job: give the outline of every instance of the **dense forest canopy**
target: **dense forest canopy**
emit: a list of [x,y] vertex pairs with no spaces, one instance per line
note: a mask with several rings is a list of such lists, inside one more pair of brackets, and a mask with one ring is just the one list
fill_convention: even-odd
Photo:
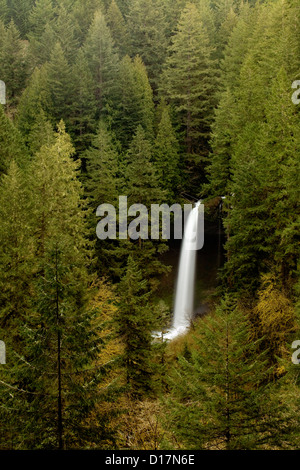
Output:
[[[299,448],[299,367],[297,359],[291,362],[293,341],[300,340],[300,263],[300,189],[300,0],[0,0],[0,79],[4,84],[0,107],[0,337],[6,348],[6,363],[0,365],[0,449],[217,449],[226,450]],[[165,257],[172,243],[162,238],[98,240],[96,208],[101,204],[119,205],[119,197],[127,195],[128,205],[175,204],[204,200],[207,221],[223,224],[225,259],[205,317],[195,318],[189,333],[171,342],[153,340],[153,330],[163,331],[170,325],[173,305],[160,287],[171,271]]]

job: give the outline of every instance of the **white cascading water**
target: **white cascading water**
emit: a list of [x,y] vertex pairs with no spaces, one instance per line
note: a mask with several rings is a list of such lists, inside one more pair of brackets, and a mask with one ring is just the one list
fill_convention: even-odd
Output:
[[195,273],[196,269],[197,238],[198,234],[199,208],[201,201],[199,201],[189,215],[187,221],[181,248],[179,268],[176,290],[174,310],[173,321],[172,327],[164,336],[165,339],[172,339],[184,332],[189,328],[193,314],[194,304]]

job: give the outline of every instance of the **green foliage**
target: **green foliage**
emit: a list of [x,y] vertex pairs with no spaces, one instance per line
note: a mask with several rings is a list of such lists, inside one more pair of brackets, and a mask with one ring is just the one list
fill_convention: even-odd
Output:
[[94,210],[101,204],[105,203],[116,204],[118,199],[118,153],[116,144],[111,133],[108,131],[107,126],[104,121],[100,121],[97,134],[94,137],[91,148],[85,153],[87,172],[87,178],[85,186]]
[[23,38],[25,37],[30,27],[30,23],[29,19],[31,11],[34,5],[34,0],[25,0],[20,3],[18,0],[7,0],[7,4],[9,8],[9,13],[10,17],[15,23]]
[[26,141],[33,128],[36,124],[37,119],[41,112],[45,112],[45,118],[50,117],[48,112],[50,101],[50,95],[47,82],[48,78],[47,73],[47,67],[45,66],[40,68],[36,68],[31,76],[30,81],[23,93],[18,108],[18,112],[16,118],[17,125]]
[[[159,260],[159,255],[165,252],[168,248],[165,242],[160,239],[156,240],[151,240],[151,204],[160,204],[164,202],[166,194],[160,185],[157,176],[157,170],[152,160],[152,145],[146,138],[143,128],[139,126],[126,154],[119,164],[119,172],[122,176],[115,181],[119,195],[126,195],[128,208],[135,204],[143,204],[148,212],[147,220],[144,219],[145,214],[137,212],[128,217],[128,229],[133,224],[136,231],[136,239],[118,239],[120,234],[117,228],[117,241],[110,241],[110,245],[104,248],[105,258],[110,260],[109,265],[110,272],[116,281],[123,277],[129,253],[141,270],[143,278],[147,281],[148,288],[151,292],[156,290],[159,284],[159,279],[162,274],[169,271],[169,267]],[[111,178],[111,173],[103,169],[103,178],[109,175],[107,180]],[[113,197],[114,185],[112,195],[107,191],[105,198]],[[96,193],[101,197],[103,193],[99,188]],[[107,152],[105,158],[116,153]],[[111,166],[112,171],[116,168],[115,162]]]
[[111,33],[107,25],[105,17],[101,11],[97,11],[94,16],[94,18],[88,32],[84,46],[84,51],[87,62],[88,61],[94,83],[94,88],[90,91],[95,94],[96,101],[100,111],[104,111],[110,100],[110,96],[115,86],[115,81],[118,62],[118,57]]
[[270,371],[266,370],[264,354],[257,355],[258,344],[251,339],[251,323],[237,308],[234,300],[226,297],[214,314],[199,322],[194,337],[195,345],[191,353],[191,358],[185,354],[178,357],[178,364],[171,377],[171,395],[168,405],[167,420],[183,444],[186,449],[244,450],[265,449],[275,446],[291,446],[288,439],[290,431],[285,405],[277,400],[279,391],[277,384],[269,384],[267,378]]
[[[0,79],[6,83],[7,104],[0,108],[0,339],[6,342],[8,364],[0,368],[1,449],[112,448],[145,448],[158,447],[242,449],[298,447],[299,372],[290,366],[290,341],[299,332],[299,187],[300,161],[299,106],[292,103],[292,83],[300,78],[300,17],[298,0],[247,1],[229,0],[111,0],[0,0]],[[171,344],[152,339],[151,332],[165,326],[170,314],[160,295],[171,281],[164,254],[168,247],[159,231],[159,239],[150,238],[150,205],[204,197],[212,198],[205,206],[218,208],[221,195],[226,241],[226,260],[218,293],[235,292],[243,309],[243,315],[232,299],[226,297],[217,310],[199,321],[193,341],[190,334]],[[136,239],[120,239],[118,203],[120,195],[128,195],[128,207],[139,202],[148,208],[148,240],[138,231],[146,213],[130,213],[127,224],[136,229]],[[96,240],[96,207],[105,202],[116,206],[117,240]],[[167,443],[163,443],[157,394],[169,398]],[[119,399],[117,387],[127,381],[129,394]],[[129,408],[122,419],[117,415],[129,397]],[[119,441],[115,441],[114,425],[120,425]],[[179,344],[187,345],[177,359]],[[174,368],[170,385],[165,376]],[[109,276],[114,285],[110,286],[102,276]],[[294,426],[293,443],[289,431]]]
[[62,119],[67,121],[70,114],[73,91],[73,84],[71,68],[66,58],[63,50],[59,42],[57,42],[51,55],[49,63],[47,65],[47,87],[49,94],[50,101],[48,105],[49,112],[55,123]]
[[268,274],[263,279],[261,287],[258,292],[258,301],[255,307],[254,312],[258,326],[256,334],[260,335],[264,337],[264,341],[268,346],[268,355],[271,362],[278,365],[278,358],[284,358],[290,356],[290,351],[286,351],[286,346],[290,337],[296,331],[295,310],[291,302],[284,293],[276,286],[275,276]]
[[[227,248],[231,254],[227,265],[232,281],[240,284],[257,286],[258,275],[267,269],[277,271],[283,285],[290,288],[296,266],[296,260],[299,255],[299,247],[295,238],[294,228],[298,225],[299,209],[294,201],[298,178],[295,170],[298,165],[298,148],[299,144],[298,119],[294,106],[291,100],[290,88],[285,71],[281,69],[272,84],[270,94],[265,104],[265,123],[248,123],[241,133],[233,155],[232,172],[233,181],[229,188],[233,195],[229,200],[230,204],[226,225],[230,233],[230,238],[227,243]],[[288,195],[283,182],[283,176],[289,173],[289,191]],[[288,233],[291,237],[287,246],[283,235]]]
[[6,22],[8,15],[8,11],[7,0],[1,0],[0,3],[0,20],[4,22]]
[[141,125],[144,129],[148,138],[153,139],[153,126],[154,114],[153,93],[149,83],[146,69],[139,55],[133,60],[126,55],[120,63],[115,93],[113,100],[113,108],[111,112],[112,128],[118,132],[119,139],[124,147],[128,147],[130,141],[138,126]]
[[45,30],[46,25],[52,21],[54,17],[54,11],[53,4],[52,0],[37,0],[33,8],[30,13],[29,20],[30,26],[30,30],[29,37],[31,41],[34,38],[38,38],[42,35]]
[[55,22],[53,22],[53,28],[57,39],[60,43],[63,51],[68,63],[74,62],[77,52],[79,44],[76,35],[76,31],[73,19],[70,11],[67,6],[60,5],[57,11],[57,17]]
[[[189,3],[182,12],[176,31],[172,38],[172,45],[168,48],[169,53],[161,82],[163,91],[174,106],[182,135],[181,141],[184,151],[188,158],[186,165],[190,178],[194,179],[193,175],[196,163],[198,174],[203,168],[203,162],[207,156],[210,127],[212,123],[217,80],[216,79],[217,74],[215,61],[213,59],[213,48],[209,42],[209,38],[199,11],[194,4]],[[195,185],[199,184],[199,179]]]
[[115,0],[112,0],[110,6],[107,11],[106,14],[107,23],[109,27],[115,44],[119,51],[121,57],[129,53],[129,35],[126,23],[122,14]]
[[158,82],[166,56],[167,42],[165,34],[165,26],[164,12],[159,0],[129,0],[129,10],[126,15],[127,17],[127,23],[131,41],[130,54],[132,56],[140,55],[147,69],[151,85],[157,91]]
[[12,20],[5,30],[3,38],[0,41],[0,71],[1,79],[6,83],[7,89],[7,104],[13,108],[17,103],[26,81],[28,68],[27,59],[27,44],[21,40],[19,32]]
[[[101,424],[100,410],[95,410],[98,394],[97,390],[99,382],[104,380],[107,368],[103,366],[96,367],[99,353],[106,342],[100,334],[103,327],[99,310],[92,306],[91,296],[95,296],[95,288],[91,290],[92,278],[88,273],[91,257],[90,250],[86,237],[86,211],[82,196],[82,188],[76,176],[78,164],[71,159],[73,148],[61,122],[51,144],[44,145],[35,156],[23,182],[20,171],[13,163],[2,185],[2,198],[9,196],[8,185],[14,192],[13,209],[14,217],[4,217],[6,232],[1,232],[1,241],[6,242],[5,249],[1,251],[1,266],[2,272],[9,256],[12,269],[1,275],[2,291],[5,308],[1,310],[1,327],[5,326],[5,336],[10,347],[10,369],[1,369],[2,384],[1,399],[4,403],[10,388],[17,391],[9,397],[7,403],[8,424],[15,448],[36,449],[57,449],[68,448],[112,442],[107,426]],[[7,202],[3,200],[2,211],[8,211]],[[97,419],[93,422],[95,411]],[[102,400],[106,399],[103,393]]]
[[77,151],[82,152],[90,145],[93,134],[96,128],[97,105],[95,96],[92,92],[94,84],[91,71],[90,71],[88,62],[82,49],[80,49],[77,54],[76,61],[71,70],[73,87],[73,92],[71,97],[70,126],[71,133]]
[[161,118],[158,128],[157,134],[154,145],[154,159],[155,165],[158,171],[158,175],[162,188],[167,191],[167,201],[174,200],[177,193],[180,180],[179,173],[179,144],[172,125],[169,113],[168,108],[164,107],[162,111]]
[[25,147],[21,136],[19,132],[15,127],[11,120],[5,115],[4,110],[2,105],[0,105],[0,173],[6,173],[11,163],[14,159],[20,166],[26,164],[27,151]]
[[152,383],[151,378],[153,373],[151,339],[151,332],[154,326],[154,321],[149,302],[150,291],[147,288],[147,283],[143,276],[138,264],[129,255],[127,266],[126,273],[119,286],[119,294],[120,300],[117,321],[118,329],[124,345],[123,363],[126,376],[126,382],[129,387],[129,393],[135,398],[140,398],[144,393],[149,394],[152,388]]

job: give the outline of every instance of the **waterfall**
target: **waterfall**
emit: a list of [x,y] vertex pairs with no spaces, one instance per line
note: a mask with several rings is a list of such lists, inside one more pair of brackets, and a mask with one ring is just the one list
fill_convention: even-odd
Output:
[[199,210],[200,200],[189,214],[184,234],[181,250],[178,276],[176,290],[173,324],[173,328],[177,330],[186,329],[190,324],[192,318],[194,305],[195,272],[196,266],[197,240],[198,230]]
[[204,241],[199,239],[199,227],[200,213],[199,215],[201,201],[198,201],[192,210],[189,215],[186,222],[181,249],[178,275],[176,289],[174,308],[173,321],[172,328],[164,334],[164,339],[172,339],[184,332],[189,328],[194,311],[194,297],[195,283],[196,259],[197,249],[201,248]]

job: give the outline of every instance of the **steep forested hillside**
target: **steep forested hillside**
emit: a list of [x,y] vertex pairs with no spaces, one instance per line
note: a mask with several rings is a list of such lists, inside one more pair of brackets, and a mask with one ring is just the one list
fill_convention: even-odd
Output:
[[[0,107],[0,338],[6,346],[6,364],[0,364],[0,449],[168,449],[264,450],[299,448],[299,406],[300,368],[291,345],[300,338],[300,207],[300,0],[0,0],[0,79],[6,86],[5,99]],[[153,340],[153,331],[166,331],[172,319],[172,286],[165,290],[172,268],[168,262],[173,241],[163,239],[161,227],[157,236],[130,238],[122,232],[122,213],[117,210],[118,229],[114,240],[101,240],[96,231],[100,216],[96,209],[103,203],[119,208],[119,196],[126,196],[128,205],[183,204],[203,200],[209,225],[220,224],[224,238],[224,260],[205,315],[193,319],[190,331],[171,342]],[[135,223],[131,212],[128,222]]]

